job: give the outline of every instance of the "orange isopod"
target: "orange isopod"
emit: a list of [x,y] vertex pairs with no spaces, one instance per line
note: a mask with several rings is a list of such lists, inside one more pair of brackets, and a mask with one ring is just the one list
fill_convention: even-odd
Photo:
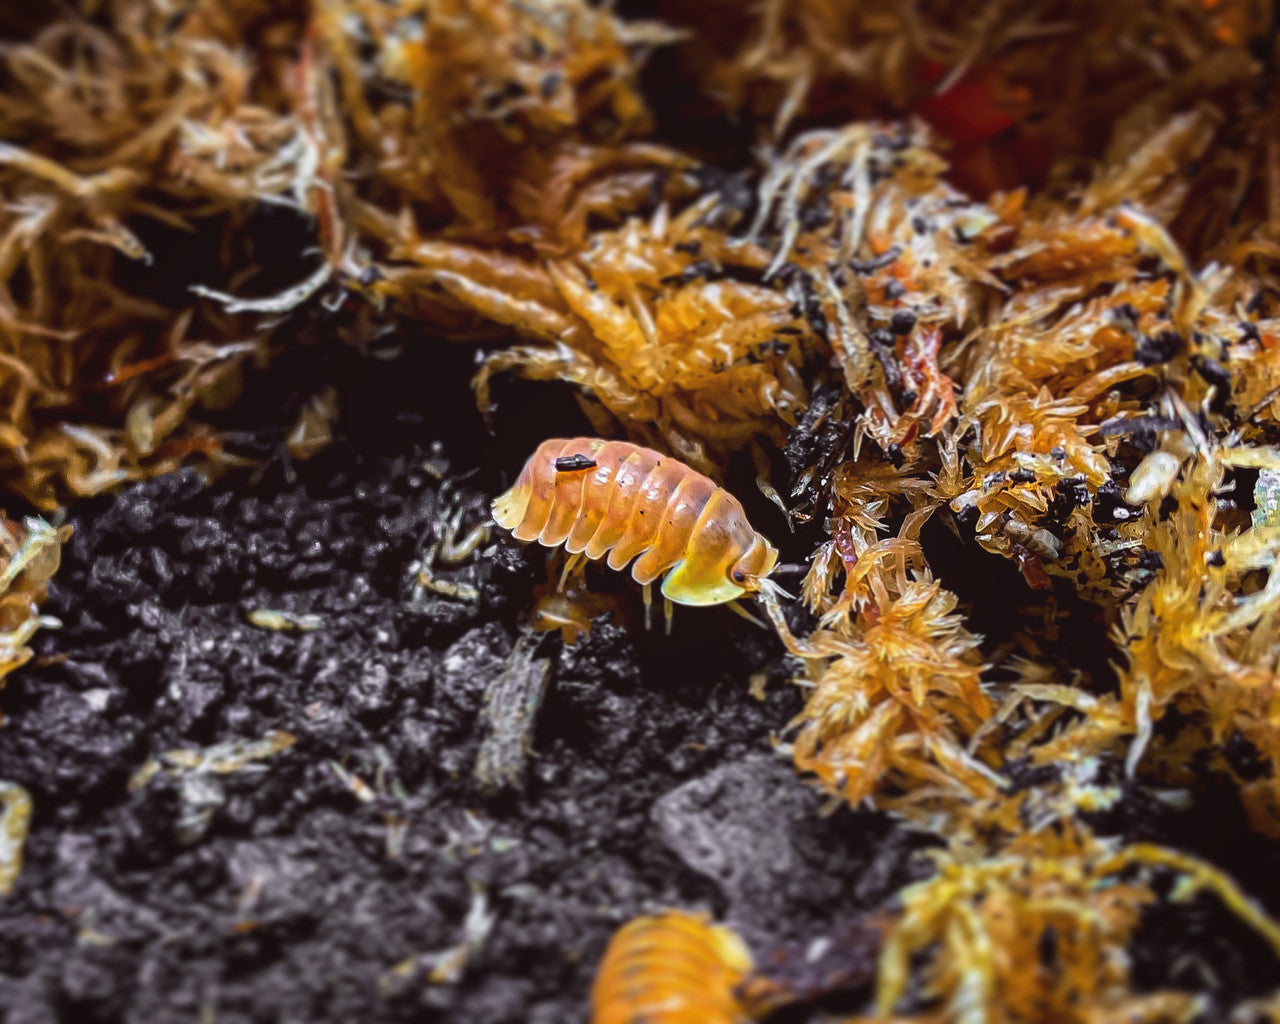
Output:
[[739,937],[727,927],[708,924],[706,917],[677,910],[635,919],[616,932],[606,950],[591,990],[592,1024],[734,1024],[747,1018],[735,990],[752,966],[751,955]]
[[627,442],[581,438],[545,440],[526,463],[514,485],[492,503],[495,522],[523,541],[537,540],[547,547],[565,546],[574,565],[581,558],[596,560],[606,555],[609,567],[619,571],[633,561],[631,576],[644,586],[647,619],[653,581],[666,572],[662,587],[669,629],[672,602],[688,605],[716,605],[765,589],[779,553],[766,539],[752,528],[739,501],[703,475],[672,457]]

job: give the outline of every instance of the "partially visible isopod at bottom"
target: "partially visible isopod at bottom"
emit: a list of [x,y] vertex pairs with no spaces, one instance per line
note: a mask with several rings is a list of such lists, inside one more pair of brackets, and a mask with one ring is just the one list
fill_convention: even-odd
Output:
[[674,910],[638,918],[624,926],[610,939],[591,991],[592,1024],[735,1024],[749,1019],[734,991],[752,967],[751,956],[742,940],[727,926],[710,924],[706,916]]

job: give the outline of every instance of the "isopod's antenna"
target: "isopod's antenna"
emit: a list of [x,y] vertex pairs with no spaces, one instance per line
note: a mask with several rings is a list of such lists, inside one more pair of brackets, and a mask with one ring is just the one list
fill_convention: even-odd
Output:
[[756,580],[756,597],[764,608],[776,632],[789,652],[802,658],[820,658],[829,657],[832,652],[820,650],[808,640],[801,640],[794,635],[786,621],[779,598],[794,600],[792,596],[774,581],[766,578]]
[[769,595],[770,599],[777,601],[780,597],[789,600],[795,600],[795,597],[770,578],[763,577],[755,580],[755,585],[761,600],[765,600],[764,595]]

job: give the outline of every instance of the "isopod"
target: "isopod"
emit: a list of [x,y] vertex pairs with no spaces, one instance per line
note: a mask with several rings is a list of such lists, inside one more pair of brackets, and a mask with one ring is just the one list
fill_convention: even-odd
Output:
[[537,541],[548,548],[563,545],[572,557],[566,573],[582,559],[597,560],[607,555],[608,567],[619,571],[631,563],[632,577],[644,587],[647,622],[653,581],[666,574],[661,586],[669,630],[673,603],[698,606],[726,603],[773,586],[766,578],[775,566],[779,552],[751,526],[738,499],[677,459],[628,442],[579,437],[544,441],[526,463],[515,484],[492,504],[495,521],[521,541]]
[[614,934],[602,960],[591,991],[592,1024],[731,1024],[747,1018],[735,990],[752,966],[750,953],[737,935],[726,926],[709,924],[704,916],[670,910],[662,914],[637,918]]

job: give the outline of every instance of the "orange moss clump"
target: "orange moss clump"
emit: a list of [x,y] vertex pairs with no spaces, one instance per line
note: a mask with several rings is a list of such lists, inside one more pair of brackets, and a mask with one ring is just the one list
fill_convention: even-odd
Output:
[[763,437],[780,443],[808,397],[799,373],[807,329],[784,294],[738,276],[758,279],[768,257],[759,247],[735,242],[700,224],[713,205],[702,202],[671,219],[662,208],[647,224],[633,220],[616,231],[598,233],[575,259],[524,266],[524,300],[499,310],[499,317],[543,344],[511,346],[492,355],[476,379],[481,406],[488,406],[491,374],[510,369],[530,379],[572,381],[595,401],[585,407],[602,433],[611,432],[615,420],[638,442],[670,450],[700,470],[718,473],[729,453]]
[[0,515],[0,558],[4,562],[0,574],[0,688],[4,687],[4,677],[27,662],[33,655],[27,643],[39,628],[59,625],[56,620],[40,616],[38,609],[45,597],[49,581],[58,569],[62,545],[70,535],[70,527],[55,529],[39,518],[29,517],[21,524]]
[[199,16],[163,31],[167,16],[138,3],[111,6],[123,32],[109,33],[82,19],[55,20],[26,44],[6,46],[0,58],[8,83],[0,107],[0,252],[0,471],[8,487],[48,509],[64,494],[88,495],[155,472],[169,472],[192,458],[221,461],[220,445],[199,422],[201,409],[221,407],[236,396],[242,366],[264,355],[263,337],[244,319],[216,310],[198,311],[193,297],[175,302],[158,284],[157,255],[147,240],[171,235],[205,251],[224,247],[221,269],[248,270],[235,230],[258,200],[290,202],[295,177],[278,157],[294,139],[295,127],[281,110],[285,84],[279,61],[249,67],[238,48],[246,33],[245,12],[226,12],[214,30]]
[[992,793],[1000,781],[990,768],[966,749],[966,741],[976,734],[995,709],[980,683],[979,639],[966,631],[955,610],[956,598],[928,576],[918,543],[898,537],[864,546],[843,567],[846,581],[838,598],[821,595],[817,607],[825,628],[809,637],[803,649],[809,669],[803,682],[809,693],[805,708],[791,725],[796,730],[792,750],[797,768],[815,775],[827,787],[855,805],[880,788],[911,803]]
[[[1094,1022],[1099,1020],[1154,1021],[1190,1019],[1205,1010],[1204,1001],[1191,993],[1169,991],[1140,997],[1132,993],[1126,947],[1139,923],[1141,910],[1155,901],[1151,877],[1172,872],[1179,880],[1175,898],[1186,899],[1198,891],[1210,891],[1256,928],[1280,955],[1280,931],[1231,882],[1208,865],[1159,847],[1139,843],[1114,852],[1086,835],[1074,851],[1053,850],[1053,842],[1042,842],[1038,848],[965,864],[941,856],[938,875],[902,891],[903,913],[889,933],[882,955],[876,1000],[879,1019],[891,1013],[907,989],[911,957],[933,948],[920,993],[939,1000],[946,1020]],[[933,1014],[898,1016],[895,1020],[937,1020]],[[1052,952],[1046,957],[1045,944],[1051,934]]]

